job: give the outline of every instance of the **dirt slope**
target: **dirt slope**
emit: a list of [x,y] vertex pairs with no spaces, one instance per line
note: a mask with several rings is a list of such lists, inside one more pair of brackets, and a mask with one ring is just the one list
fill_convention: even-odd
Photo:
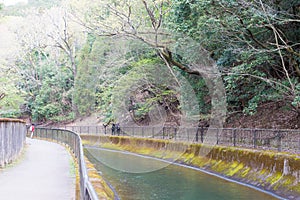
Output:
[[287,107],[283,103],[279,103],[269,102],[271,103],[266,103],[262,105],[257,109],[257,113],[251,116],[240,113],[233,115],[228,118],[225,126],[228,127],[251,128],[257,128],[280,129],[300,129],[300,116],[298,116],[296,112],[293,111]]

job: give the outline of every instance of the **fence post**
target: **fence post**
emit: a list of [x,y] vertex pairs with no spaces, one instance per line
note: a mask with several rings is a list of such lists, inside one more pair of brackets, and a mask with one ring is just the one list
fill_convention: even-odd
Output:
[[233,129],[233,142],[235,148],[236,145],[236,129]]
[[164,140],[165,128],[165,127],[163,127],[163,138]]
[[57,138],[56,136],[57,143],[59,139],[58,138],[59,134],[57,129],[56,131],[56,134]]
[[177,131],[177,127],[174,127],[174,138],[176,141]]
[[204,139],[204,127],[202,125],[200,131],[201,143],[203,143]]
[[282,149],[281,146],[281,141],[282,135],[280,131],[277,133],[278,140],[278,144],[277,148],[280,153]]
[[252,130],[253,132],[253,145],[255,149],[257,145],[257,130]]
[[217,138],[217,146],[219,143],[219,128],[217,128],[217,136],[216,134]]
[[152,127],[152,138],[154,138],[154,127]]
[[196,142],[198,142],[199,131],[199,127],[197,127],[196,134]]

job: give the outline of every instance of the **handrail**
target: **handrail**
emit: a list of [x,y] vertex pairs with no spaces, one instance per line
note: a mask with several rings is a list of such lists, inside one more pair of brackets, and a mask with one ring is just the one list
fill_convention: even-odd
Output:
[[41,138],[53,140],[59,142],[61,142],[69,146],[72,150],[74,154],[77,159],[78,167],[79,165],[80,183],[80,199],[83,200],[99,200],[97,193],[96,193],[94,188],[89,180],[89,179],[86,166],[84,159],[83,149],[82,142],[80,136],[76,133],[69,130],[60,129],[56,128],[53,129],[37,127],[34,134],[36,137]]

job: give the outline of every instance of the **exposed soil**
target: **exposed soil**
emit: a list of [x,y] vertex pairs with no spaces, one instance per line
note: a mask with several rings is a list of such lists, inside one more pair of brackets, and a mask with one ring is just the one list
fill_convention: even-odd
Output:
[[258,108],[256,113],[252,116],[241,113],[234,114],[227,118],[227,123],[226,121],[225,127],[250,128],[256,128],[279,129],[300,129],[300,116],[295,112],[288,108],[283,102],[279,102],[275,103],[274,102],[270,102],[262,105]]
[[[259,106],[259,107],[254,115],[248,115],[241,113],[243,112],[236,113],[229,115],[223,127],[240,128],[255,128],[278,129],[300,129],[300,117],[297,113],[286,107],[284,103],[278,103],[270,102]],[[68,123],[65,125],[80,126],[102,126],[101,118],[97,114],[93,114],[93,115],[75,120],[74,122]],[[176,123],[169,122],[168,125],[175,125]],[[202,123],[207,124],[206,121]]]

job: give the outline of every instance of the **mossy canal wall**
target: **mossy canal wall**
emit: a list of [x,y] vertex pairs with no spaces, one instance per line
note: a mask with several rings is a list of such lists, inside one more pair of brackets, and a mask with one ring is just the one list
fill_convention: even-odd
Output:
[[232,147],[216,146],[212,147],[199,144],[195,144],[165,140],[127,137],[111,136],[86,136],[82,135],[81,137],[86,145],[100,146],[107,148],[124,150],[141,154],[148,155],[200,168],[240,182],[249,184],[276,194],[289,199],[300,199],[300,155],[252,149],[245,149]]

